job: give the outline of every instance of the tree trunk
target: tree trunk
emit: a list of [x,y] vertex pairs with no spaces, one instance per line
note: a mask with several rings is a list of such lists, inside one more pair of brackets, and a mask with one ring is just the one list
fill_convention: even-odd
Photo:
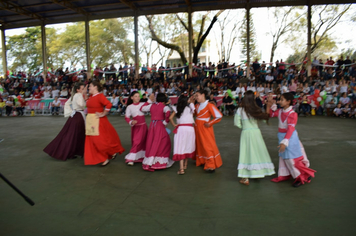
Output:
[[225,10],[220,10],[214,17],[205,33],[204,34],[201,38],[197,43],[196,47],[194,48],[193,61],[194,64],[197,64],[198,58],[198,54],[203,43],[206,38],[210,32],[213,26],[217,20],[218,16]]
[[181,48],[180,46],[173,44],[168,43],[162,40],[158,37],[154,31],[152,24],[151,19],[150,17],[146,16],[146,20],[147,19],[149,23],[149,27],[148,25],[152,38],[152,40],[156,41],[159,44],[167,48],[177,51],[181,58],[183,64],[184,66],[187,62],[187,60],[185,56],[184,52]]

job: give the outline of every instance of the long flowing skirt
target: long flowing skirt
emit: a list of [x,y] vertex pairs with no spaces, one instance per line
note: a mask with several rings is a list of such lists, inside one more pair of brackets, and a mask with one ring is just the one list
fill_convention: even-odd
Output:
[[42,150],[52,157],[64,161],[68,159],[74,158],[75,155],[84,156],[85,131],[85,123],[83,117],[81,113],[77,112],[73,117],[69,117],[63,128],[53,141],[52,141]]
[[171,150],[171,143],[170,138],[164,126],[162,121],[153,121],[150,125],[148,131],[146,145],[146,150],[145,157],[142,163],[143,170],[153,171],[159,169],[163,169],[168,168],[172,166],[174,162],[169,158]]
[[215,139],[214,131],[212,126],[207,129],[204,125],[205,121],[196,120],[195,132],[196,136],[196,157],[192,159],[196,159],[196,166],[204,165],[204,169],[214,169],[219,168],[222,164],[222,160]]
[[146,145],[147,131],[148,131],[146,123],[140,125],[136,125],[131,128],[131,139],[132,147],[129,153],[125,157],[125,162],[142,162],[145,156]]
[[[300,181],[302,184],[310,182],[310,177],[315,177],[315,170],[309,168],[310,163],[307,157],[303,146],[299,139],[297,131],[294,131],[289,141],[289,145],[288,146],[283,153],[279,153],[280,158],[279,163],[278,177],[271,180],[274,182],[279,182],[287,180],[292,176],[296,181]],[[285,133],[278,133],[279,144],[285,136]]]
[[121,154],[126,150],[122,147],[120,139],[116,131],[109,121],[107,116],[100,118],[99,125],[99,136],[86,136],[85,143],[84,161],[85,165],[95,165],[103,162],[110,158],[116,153]]
[[177,134],[174,135],[174,147],[173,158],[171,158],[175,161],[179,161],[187,158],[191,158],[195,157],[196,153],[195,150],[196,146],[195,141],[196,137],[195,136],[195,132],[194,127],[186,126],[180,126],[179,128],[178,126]]
[[262,136],[260,129],[256,128],[257,129],[242,130],[240,142],[240,146],[238,170],[238,177],[245,178],[261,178],[275,174],[274,167]]

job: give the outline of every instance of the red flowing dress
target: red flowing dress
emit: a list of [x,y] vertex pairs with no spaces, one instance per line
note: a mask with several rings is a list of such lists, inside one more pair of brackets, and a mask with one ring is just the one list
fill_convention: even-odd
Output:
[[[95,165],[104,162],[109,159],[116,153],[121,154],[126,150],[122,147],[120,139],[116,131],[109,121],[107,117],[105,116],[100,118],[99,123],[99,136],[90,136],[86,135],[85,144],[84,157],[84,161],[85,165]],[[94,114],[97,112],[103,112],[105,106],[105,110],[110,111],[112,105],[104,95],[99,93],[90,97],[87,101],[87,106],[88,114]]]

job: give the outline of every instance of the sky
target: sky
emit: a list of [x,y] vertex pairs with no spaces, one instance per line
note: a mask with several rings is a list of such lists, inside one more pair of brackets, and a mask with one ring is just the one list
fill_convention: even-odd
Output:
[[[261,53],[261,61],[263,60],[269,62],[271,46],[272,44],[272,38],[269,33],[271,28],[273,28],[273,26],[268,19],[268,8],[254,8],[250,10],[253,15],[254,26],[256,33],[257,50]],[[338,46],[337,53],[340,53],[343,48],[356,48],[356,39],[352,33],[352,32],[356,32],[356,23],[352,23],[345,21],[346,17],[343,21],[338,23],[331,32],[332,37],[336,40]],[[289,55],[294,52],[293,51],[288,44],[282,44],[276,49],[274,60],[281,59],[286,60]],[[238,63],[245,58],[240,57],[239,51],[240,47],[239,42],[237,42],[233,50],[233,51],[237,53],[232,53],[232,57],[230,58],[230,62],[234,62]],[[10,36],[20,34],[24,32],[26,28],[18,28],[20,29],[6,30],[6,36]],[[58,30],[63,30],[67,24],[57,24],[55,25],[47,25],[47,27],[54,27]],[[218,25],[215,24],[209,36],[212,39],[219,29]],[[349,12],[351,14],[356,12],[356,5],[353,5]],[[237,11],[240,11],[241,16],[241,9],[230,11],[230,14],[236,14]],[[144,55],[140,55],[143,61],[147,61],[146,60]],[[307,41],[305,33],[305,39],[301,38],[301,40]],[[144,18],[140,16],[139,20],[143,20]],[[214,59],[213,63],[214,62],[216,63],[218,59]],[[212,46],[216,45],[214,41]],[[12,62],[8,61],[9,65]]]

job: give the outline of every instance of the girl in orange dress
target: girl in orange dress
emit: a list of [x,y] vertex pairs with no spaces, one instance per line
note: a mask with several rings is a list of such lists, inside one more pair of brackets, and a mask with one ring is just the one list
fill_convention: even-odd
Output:
[[87,105],[88,114],[96,114],[99,120],[99,124],[98,131],[99,135],[86,135],[85,143],[84,158],[85,165],[95,165],[101,163],[101,166],[105,166],[109,163],[109,159],[115,158],[117,153],[121,154],[125,151],[121,144],[120,139],[116,131],[109,121],[106,116],[109,112],[112,106],[111,102],[101,93],[98,93],[102,90],[101,83],[95,81],[90,84],[89,88],[89,92],[91,96],[88,100],[86,105]]
[[[222,164],[222,160],[215,139],[214,131],[212,126],[217,123],[221,121],[222,115],[218,108],[207,100],[207,90],[200,90],[196,92],[196,100],[199,104],[196,105],[195,113],[196,117],[195,125],[196,141],[196,166],[204,165],[204,170],[208,172],[213,173],[217,167],[218,169]],[[211,116],[215,119],[210,120]]]

